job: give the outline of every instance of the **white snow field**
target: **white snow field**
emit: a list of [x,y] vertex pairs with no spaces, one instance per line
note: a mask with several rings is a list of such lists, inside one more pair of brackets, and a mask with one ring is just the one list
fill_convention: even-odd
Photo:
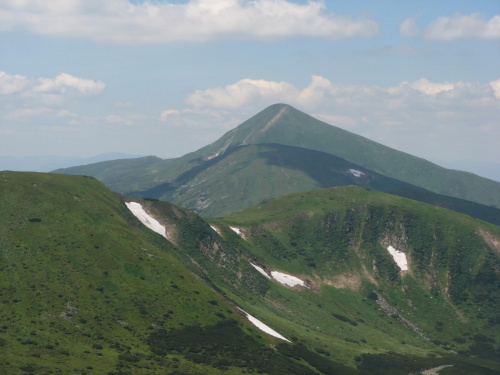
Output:
[[235,232],[240,236],[242,236],[242,232],[240,228],[234,227],[230,227],[230,229],[231,229]]
[[251,265],[260,273],[266,277],[266,278],[271,279],[271,277],[260,267],[250,262]]
[[358,170],[354,169],[349,169],[349,171],[348,172],[352,174],[354,176],[359,178],[360,177],[363,175],[364,175],[366,174]]
[[254,317],[247,313],[243,310],[239,308],[238,309],[244,313],[249,321],[262,331],[272,336],[288,342],[292,342],[283,336],[266,325]]
[[403,271],[407,271],[408,269],[407,259],[405,253],[401,252],[402,251],[397,250],[391,246],[388,246],[387,249],[392,256],[394,260],[400,268]]
[[294,276],[289,275],[279,272],[275,271],[271,271],[271,276],[276,280],[282,284],[285,285],[293,287],[297,285],[307,288],[307,287],[304,282],[300,279]]
[[145,225],[149,228],[163,236],[168,240],[165,227],[161,225],[158,221],[147,214],[139,203],[135,202],[126,202],[126,205],[131,212]]
[[216,227],[212,225],[209,226],[216,232],[219,233],[218,229]]

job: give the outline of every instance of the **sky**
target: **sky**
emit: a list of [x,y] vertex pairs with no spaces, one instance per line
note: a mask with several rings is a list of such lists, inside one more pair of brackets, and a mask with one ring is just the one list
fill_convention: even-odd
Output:
[[1,0],[0,5],[0,155],[18,156],[47,155],[88,157],[102,153],[115,152],[168,158],[181,156],[213,142],[229,130],[273,103],[287,103],[321,120],[399,150],[433,161],[452,162],[467,159],[500,163],[500,2],[496,0],[411,1],[201,0],[139,1],[115,0]]

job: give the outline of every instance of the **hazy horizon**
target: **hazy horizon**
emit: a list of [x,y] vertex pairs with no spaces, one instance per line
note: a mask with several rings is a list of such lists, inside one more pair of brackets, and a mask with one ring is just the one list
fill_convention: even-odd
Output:
[[500,48],[500,16],[496,3],[486,0],[474,1],[401,3],[356,1],[343,3],[332,1],[241,0],[109,1],[85,0],[40,2],[33,0],[18,2],[8,0],[0,3],[0,43],[3,51],[0,66],[0,154],[21,157],[31,155],[79,156],[86,157],[112,152],[139,155],[156,155],[163,158],[177,157],[205,146],[269,105],[279,102],[287,103],[319,119],[388,146],[428,160],[451,164],[469,159],[485,163],[500,161]]

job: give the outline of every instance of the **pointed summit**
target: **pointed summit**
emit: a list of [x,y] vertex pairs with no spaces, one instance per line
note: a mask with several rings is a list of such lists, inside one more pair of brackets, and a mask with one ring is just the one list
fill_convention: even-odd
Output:
[[[150,163],[137,170],[123,168],[121,173],[116,171],[116,163],[107,163],[98,167],[101,172],[107,165],[110,171],[103,174],[90,168],[73,168],[62,173],[90,174],[99,178],[115,190],[126,193],[147,192],[147,197],[159,197],[183,204],[200,212],[207,205],[205,197],[222,190],[213,186],[218,183],[228,185],[230,179],[238,179],[237,185],[249,179],[256,184],[258,174],[272,167],[262,154],[264,150],[261,146],[276,147],[275,153],[281,154],[274,163],[283,167],[282,163],[287,159],[284,155],[292,156],[297,164],[286,173],[282,167],[270,174],[269,181],[280,181],[279,186],[270,188],[267,199],[295,191],[289,184],[290,173],[295,174],[299,169],[309,177],[319,169],[322,175],[332,176],[327,160],[337,157],[356,166],[347,166],[359,172],[364,169],[426,189],[433,192],[500,208],[500,183],[468,173],[445,169],[425,160],[388,147],[321,121],[282,102],[270,106],[225,134],[219,139],[206,147],[177,159]],[[178,190],[183,187],[194,188],[209,180],[214,182],[187,203],[180,197],[183,193]],[[248,148],[247,154],[239,153],[239,167],[234,171],[235,161],[229,162],[229,154],[235,153],[242,148]],[[240,193],[248,197],[263,189],[263,183],[243,189]],[[208,168],[210,172],[206,180],[192,180]],[[307,189],[314,189],[324,185],[318,184],[313,186],[307,185]],[[252,168],[252,160],[262,160]],[[328,157],[320,156],[313,152],[326,153]],[[212,179],[219,173],[218,182]],[[244,175],[236,177],[239,170]],[[276,145],[283,146],[277,151]],[[229,195],[237,195],[234,190]],[[286,178],[281,181],[277,176]],[[335,185],[332,181],[327,186]],[[301,189],[306,190],[306,185]]]
[[[348,161],[386,176],[398,179],[429,190],[438,193],[497,207],[500,207],[500,184],[495,182],[469,173],[445,169],[428,161],[388,147],[319,120],[286,104],[281,103],[269,106],[234,129],[228,132],[217,141],[195,153],[206,160],[220,155],[233,147],[255,144],[279,144],[324,152],[344,159]],[[481,185],[480,189],[474,188]]]

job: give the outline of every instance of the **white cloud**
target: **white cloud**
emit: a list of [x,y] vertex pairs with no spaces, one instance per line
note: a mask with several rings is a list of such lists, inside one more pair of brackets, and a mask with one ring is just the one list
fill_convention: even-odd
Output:
[[66,73],[62,73],[54,78],[40,78],[32,79],[19,75],[10,75],[0,70],[0,95],[7,97],[18,96],[35,98],[38,97],[55,98],[67,95],[94,95],[98,94],[104,90],[105,86],[104,82],[80,78],[71,75]]
[[195,107],[205,107],[207,106],[217,108],[239,108],[247,103],[257,101],[261,99],[275,101],[285,101],[290,100],[297,94],[297,90],[292,84],[285,82],[280,82],[261,80],[243,79],[233,84],[220,88],[209,89],[202,91],[197,91],[189,96],[187,100],[188,104]]
[[0,94],[5,95],[13,94],[19,92],[23,91],[29,84],[29,80],[25,76],[17,75],[10,75],[5,72],[0,71]]
[[126,0],[53,0],[49,1],[35,0],[0,1],[0,31],[22,30],[39,34],[63,37],[79,37],[102,42],[121,43],[125,44],[138,43],[197,42],[221,39],[261,39],[265,40],[298,36],[334,39],[342,39],[356,37],[373,37],[378,33],[379,25],[374,21],[363,17],[355,18],[327,12],[324,1],[309,1],[304,4],[283,0],[190,0],[186,3],[145,1],[138,4],[131,3]]
[[103,82],[79,78],[63,72],[54,79],[42,78],[38,79],[39,83],[33,88],[33,92],[50,93],[54,93],[63,94],[71,90],[73,90],[81,94],[89,95],[101,93],[105,86]]
[[179,115],[180,111],[178,110],[168,109],[170,110],[165,110],[161,112],[160,117],[161,121],[166,121],[169,116],[174,115]]
[[351,86],[334,84],[324,77],[312,75],[310,84],[302,89],[295,87],[292,83],[262,80],[244,79],[223,87],[219,87],[196,91],[185,100],[189,106],[199,109],[203,108],[232,109],[263,106],[278,102],[284,102],[311,110],[329,105],[337,111],[349,108],[357,108],[368,107],[374,103],[383,103],[382,108],[410,108],[413,104],[434,106],[438,101],[442,106],[446,101],[451,106],[453,100],[469,100],[463,105],[470,106],[480,105],[481,101],[485,105],[499,105],[496,101],[500,87],[500,79],[483,85],[477,83],[458,81],[453,83],[447,82],[432,82],[424,78],[411,82],[402,82],[396,86],[389,87],[367,86]]
[[500,79],[495,81],[490,82],[490,84],[492,88],[494,91],[495,95],[497,99],[500,99]]
[[414,37],[416,36],[420,33],[416,24],[416,21],[419,16],[411,16],[402,21],[399,26],[400,34],[405,37]]
[[63,126],[74,124],[85,118],[70,110],[71,104],[78,103],[87,97],[97,95],[103,91],[105,87],[104,82],[76,77],[66,73],[62,73],[54,78],[30,78],[19,75],[11,75],[0,70],[0,118],[5,120],[3,126],[25,126],[43,121]]
[[447,82],[443,83],[435,83],[431,82],[424,78],[421,79],[409,84],[410,87],[427,95],[435,95],[444,92],[452,90],[455,88],[455,85]]
[[443,41],[450,41],[467,38],[484,39],[500,39],[500,15],[495,15],[490,19],[486,19],[477,13],[474,13],[469,15],[463,15],[457,14],[451,17],[440,17],[429,24],[425,31],[424,36],[426,39]]

